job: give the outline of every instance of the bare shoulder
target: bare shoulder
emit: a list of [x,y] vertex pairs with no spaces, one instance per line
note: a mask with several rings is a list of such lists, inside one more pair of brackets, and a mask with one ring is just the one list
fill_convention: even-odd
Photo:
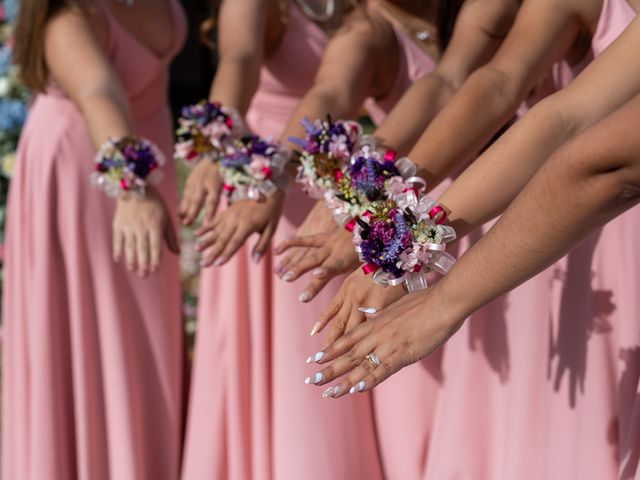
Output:
[[107,39],[107,21],[102,10],[92,0],[86,0],[76,7],[66,7],[61,9],[52,16],[48,21],[45,33],[45,44],[48,45],[65,45],[71,42],[79,36],[92,37],[96,39],[102,44],[106,43]]

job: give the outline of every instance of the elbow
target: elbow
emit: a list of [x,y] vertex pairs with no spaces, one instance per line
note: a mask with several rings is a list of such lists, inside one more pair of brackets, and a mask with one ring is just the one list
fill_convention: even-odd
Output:
[[511,113],[515,112],[525,97],[524,87],[517,82],[510,74],[499,68],[490,65],[486,65],[473,73],[466,82],[465,87],[476,90],[478,94]]
[[436,68],[433,73],[429,76],[425,77],[426,81],[430,77],[433,81],[437,82],[440,87],[441,94],[451,97],[457,93],[461,89],[465,82],[465,79],[458,76],[448,74],[441,72],[439,68]]

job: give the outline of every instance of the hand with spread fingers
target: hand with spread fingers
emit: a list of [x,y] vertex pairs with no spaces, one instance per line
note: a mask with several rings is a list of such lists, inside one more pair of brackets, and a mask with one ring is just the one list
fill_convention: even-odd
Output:
[[122,196],[118,199],[113,221],[113,255],[114,261],[119,262],[124,258],[127,269],[131,272],[136,272],[139,276],[144,277],[156,271],[160,264],[163,248],[163,244],[165,240],[170,251],[179,254],[179,242],[165,205],[160,196],[153,187],[147,187],[145,196],[131,195]]
[[[336,276],[353,271],[359,265],[358,256],[353,245],[353,234],[336,226],[333,230],[313,235],[293,237],[282,242],[278,247],[277,253],[283,253],[293,249],[298,250],[285,258],[279,265],[276,272],[281,279],[291,283],[307,272],[312,271],[313,278],[301,293],[299,298],[301,302],[309,302]],[[300,255],[301,251],[305,251],[304,255]]]
[[238,201],[232,204],[209,223],[204,225],[197,231],[198,241],[198,250],[202,253],[201,266],[206,267],[213,265],[220,266],[226,263],[240,248],[252,233],[259,233],[260,237],[253,249],[252,256],[254,262],[258,263],[267,250],[270,241],[277,227],[282,211],[285,195],[283,191],[278,190],[261,201],[247,200]]
[[464,323],[448,311],[442,310],[436,286],[429,289],[408,295],[379,313],[371,315],[368,321],[349,331],[325,349],[311,356],[307,362],[315,362],[324,366],[320,371],[306,378],[305,383],[320,386],[326,386],[322,395],[326,398],[338,398],[344,395],[371,390],[402,368],[418,361],[432,352],[445,342]]
[[200,161],[192,169],[186,181],[179,212],[183,224],[187,226],[191,225],[197,218],[204,206],[204,215],[203,224],[212,223],[221,195],[223,182],[219,173],[219,169],[216,163],[209,161]]
[[331,322],[331,327],[324,341],[324,345],[330,345],[347,332],[366,321],[365,314],[373,314],[403,297],[407,293],[402,286],[384,287],[377,284],[360,269],[356,269],[344,282],[335,297],[314,325],[310,335],[314,335],[322,330]]

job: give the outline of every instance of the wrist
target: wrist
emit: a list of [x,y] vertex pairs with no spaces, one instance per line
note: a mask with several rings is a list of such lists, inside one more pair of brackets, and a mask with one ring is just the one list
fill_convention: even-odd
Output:
[[203,160],[214,162],[218,160],[224,145],[225,138],[230,137],[240,138],[247,133],[247,129],[238,111],[232,107],[224,106],[217,102],[208,102],[204,100],[196,104],[183,107],[178,122],[179,126],[176,132],[176,140],[174,152],[174,159],[182,161],[189,165],[193,165]]
[[165,158],[155,144],[143,138],[130,136],[119,138],[110,138],[100,147],[95,158],[96,168],[90,178],[93,185],[103,190],[110,196],[115,197],[136,195],[143,196],[151,185],[160,183],[163,177],[161,167],[165,162]]

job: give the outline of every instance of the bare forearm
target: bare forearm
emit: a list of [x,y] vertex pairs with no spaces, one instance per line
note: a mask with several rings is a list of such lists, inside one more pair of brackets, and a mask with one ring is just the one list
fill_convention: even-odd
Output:
[[125,136],[134,133],[134,126],[129,110],[128,101],[120,89],[111,89],[107,88],[84,95],[76,100],[76,102],[83,114],[89,130],[94,145],[97,149],[109,138],[113,138]]
[[448,190],[438,200],[451,211],[450,220],[460,237],[502,213],[536,173],[542,164],[563,144],[574,134],[572,117],[561,115],[553,103],[546,101],[532,110],[527,116],[512,127],[488,150],[461,174]]
[[475,73],[427,129],[409,155],[420,166],[420,174],[423,175],[432,189],[448,176],[466,164],[511,117],[516,110],[520,99],[518,94],[511,94],[506,86],[503,75],[490,68],[486,68]]
[[260,64],[255,58],[249,57],[239,57],[237,58],[222,58],[218,66],[215,78],[211,86],[210,97],[211,101],[218,101],[225,105],[233,106],[244,116],[258,87],[260,71]]
[[379,138],[387,145],[395,149],[401,155],[406,155],[417,142],[427,127],[445,105],[457,91],[457,87],[436,73],[424,77],[413,84],[383,122],[376,130],[375,136]]
[[478,308],[537,274],[567,252],[589,234],[640,201],[640,143],[631,127],[640,116],[640,96],[636,101],[585,132],[559,151],[539,172],[508,209],[496,225],[473,248],[469,250],[441,283],[443,297],[457,303],[458,314],[463,318]]

